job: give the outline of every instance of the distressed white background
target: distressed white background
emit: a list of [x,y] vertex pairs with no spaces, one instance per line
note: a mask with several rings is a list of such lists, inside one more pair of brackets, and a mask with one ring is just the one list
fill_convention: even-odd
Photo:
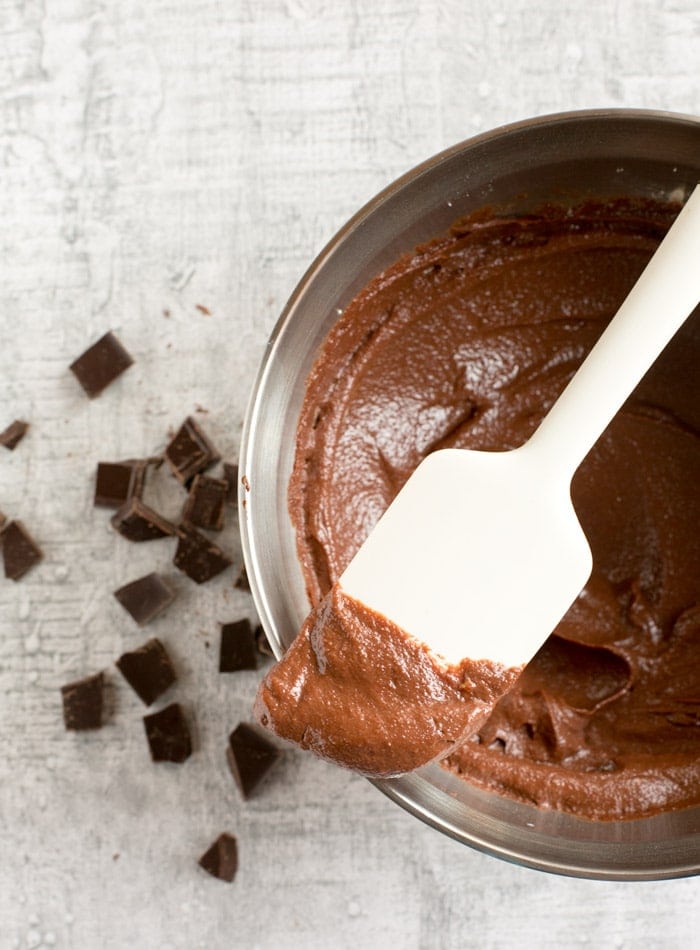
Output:
[[[568,880],[509,866],[450,841],[404,813],[363,780],[292,753],[256,800],[241,804],[224,763],[223,748],[229,729],[248,714],[258,675],[219,676],[216,671],[217,622],[253,612],[246,595],[232,588],[232,571],[201,589],[178,578],[179,604],[147,629],[167,642],[182,676],[171,697],[181,699],[196,721],[196,753],[184,766],[151,766],[142,733],[140,700],[111,673],[109,725],[84,737],[63,732],[58,687],[69,679],[111,665],[121,651],[145,639],[110,595],[114,587],[153,568],[171,573],[168,542],[133,547],[110,532],[107,513],[90,506],[94,462],[162,449],[168,430],[199,405],[210,411],[199,418],[228,457],[235,457],[246,400],[264,345],[284,301],[316,252],[359,205],[413,164],[475,132],[535,114],[582,107],[631,106],[700,113],[700,15],[697,0],[344,0],[0,0],[0,429],[18,415],[32,422],[31,432],[13,454],[0,449],[0,509],[25,520],[45,550],[45,561],[18,585],[0,579],[0,948],[51,946],[89,950],[133,948],[500,948],[504,947],[685,948],[698,945],[700,890],[697,880],[629,885]],[[73,358],[111,327],[135,357],[135,365],[97,401],[89,402],[66,369]],[[240,839],[240,872],[231,887],[210,879],[196,867],[195,857],[226,827]],[[231,518],[222,543],[239,558],[235,519]]]

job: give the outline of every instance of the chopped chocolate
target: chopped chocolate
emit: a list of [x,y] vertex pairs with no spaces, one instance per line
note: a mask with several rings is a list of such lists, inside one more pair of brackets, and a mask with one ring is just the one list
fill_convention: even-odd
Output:
[[116,666],[130,685],[145,704],[149,706],[173,684],[177,678],[170,658],[160,640],[153,638],[134,651],[124,653],[116,662]]
[[64,723],[67,730],[73,730],[77,731],[99,729],[102,725],[104,676],[102,672],[65,685],[61,687]]
[[125,349],[113,333],[109,331],[71,364],[70,368],[89,397],[93,398],[97,396],[122,373],[133,364],[133,359]]
[[245,618],[234,622],[221,624],[219,671],[223,673],[234,672],[241,670],[253,670],[257,668],[257,661],[256,656],[257,650],[253,631],[249,620]]
[[114,596],[140,626],[144,626],[148,623],[171,603],[175,597],[175,592],[166,580],[157,573],[153,572],[127,584],[114,591]]
[[165,455],[176,477],[184,484],[188,483],[193,476],[205,470],[219,460],[220,456],[195,420],[191,416],[187,418],[166,448]]
[[182,764],[191,754],[192,746],[189,729],[181,707],[178,703],[174,703],[157,712],[144,716],[143,720],[153,762],[168,761]]
[[198,863],[207,873],[225,882],[232,882],[237,871],[238,865],[237,842],[235,837],[227,833],[222,833],[202,856]]
[[231,564],[231,560],[221,549],[190,525],[182,524],[177,528],[178,543],[173,562],[175,566],[198,584],[204,583],[219,574]]
[[211,310],[205,306],[201,304],[195,304],[196,309],[202,314],[207,316],[211,315]]
[[237,464],[225,462],[223,464],[224,473],[223,478],[227,485],[227,491],[226,500],[227,504],[234,506],[237,504],[238,478],[239,468]]
[[234,586],[235,588],[250,592],[251,590],[250,585],[245,566],[242,566],[234,582]]
[[2,529],[2,548],[5,576],[16,581],[25,575],[34,565],[40,561],[43,555],[40,549],[28,533],[21,522],[17,520],[12,520]]
[[271,647],[262,625],[257,625],[254,631],[254,637],[257,649],[260,654],[266,657],[274,657],[274,653]]
[[240,723],[230,735],[226,753],[230,770],[243,798],[247,799],[267,773],[280,757],[280,750],[274,745],[254,727],[246,723]]
[[14,450],[26,433],[29,427],[27,422],[20,420],[14,420],[0,435],[0,444],[9,450]]
[[117,532],[132,542],[141,542],[153,540],[176,534],[176,527],[136,497],[132,497],[112,516],[111,523]]
[[183,511],[182,520],[199,527],[218,531],[222,529],[224,521],[224,505],[228,488],[226,481],[199,474],[193,479]]
[[132,497],[140,498],[142,494],[148,460],[126,460],[113,463],[105,462],[99,462],[97,468],[94,499],[94,506],[118,508]]

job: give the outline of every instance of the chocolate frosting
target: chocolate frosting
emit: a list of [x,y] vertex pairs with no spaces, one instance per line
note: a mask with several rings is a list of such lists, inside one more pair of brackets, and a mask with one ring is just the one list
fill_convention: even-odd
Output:
[[[523,218],[500,218],[486,211],[456,224],[451,233],[414,250],[372,281],[350,304],[329,335],[309,377],[299,428],[289,502],[310,601],[318,606],[375,523],[422,458],[440,446],[503,450],[521,445],[535,429],[618,308],[676,214],[678,207],[621,199],[562,210],[553,207]],[[472,783],[517,799],[595,819],[638,817],[700,804],[700,547],[698,477],[700,470],[700,400],[696,381],[700,341],[700,314],[696,312],[678,333],[578,469],[571,494],[594,555],[594,571],[585,589],[518,681],[475,735],[449,756],[445,765]]]

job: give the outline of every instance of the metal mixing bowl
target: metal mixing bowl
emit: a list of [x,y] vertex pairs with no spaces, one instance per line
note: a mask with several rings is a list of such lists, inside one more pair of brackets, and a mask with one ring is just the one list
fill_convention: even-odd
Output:
[[[241,522],[245,560],[257,611],[277,657],[284,654],[309,610],[287,507],[287,488],[294,455],[295,431],[307,376],[319,348],[340,311],[371,278],[405,252],[445,231],[455,219],[487,204],[502,211],[525,212],[549,200],[564,204],[588,197],[639,195],[657,198],[683,197],[700,178],[700,118],[658,112],[611,110],[560,114],[517,123],[470,139],[430,159],[381,192],[345,225],[315,260],[294,291],[272,335],[253,392],[243,434],[240,465],[250,490],[241,490]],[[388,796],[428,824],[484,852],[531,867],[582,877],[630,880],[671,878],[697,873],[700,863],[700,808],[630,821],[594,822],[522,804],[477,789],[434,765],[413,774],[376,784]]]

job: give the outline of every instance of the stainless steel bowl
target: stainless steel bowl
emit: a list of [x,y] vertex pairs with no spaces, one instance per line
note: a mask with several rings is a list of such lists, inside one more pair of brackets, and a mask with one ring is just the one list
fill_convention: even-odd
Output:
[[[256,607],[276,655],[281,656],[296,634],[308,610],[287,504],[287,487],[293,461],[295,433],[307,376],[318,349],[341,310],[374,275],[417,244],[444,232],[456,218],[485,205],[522,213],[547,201],[567,203],[590,196],[640,195],[661,198],[684,195],[700,178],[700,118],[648,111],[610,110],[560,114],[517,123],[476,137],[441,153],[399,179],[361,209],[334,237],[304,275],[283,312],[271,338],[253,392],[243,434],[240,465],[250,490],[241,489],[241,522],[245,560]],[[700,808],[632,821],[593,822],[525,805],[477,789],[434,765],[402,778],[375,783],[384,793],[428,824],[477,849],[519,864],[563,874],[600,879],[640,880],[679,877],[697,873],[700,865]]]

